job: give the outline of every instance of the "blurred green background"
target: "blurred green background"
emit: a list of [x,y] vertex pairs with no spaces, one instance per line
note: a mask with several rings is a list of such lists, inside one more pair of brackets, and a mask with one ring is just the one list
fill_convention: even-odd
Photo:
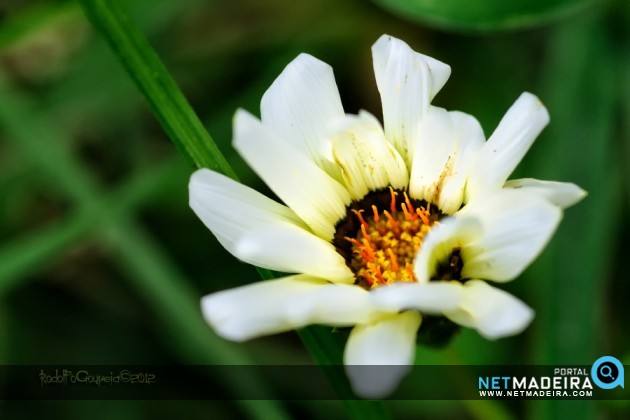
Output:
[[[630,188],[630,4],[626,1],[477,1],[380,0],[366,1],[126,0],[122,5],[147,37],[244,183],[268,192],[231,148],[231,117],[238,106],[257,114],[261,95],[290,60],[303,51],[332,64],[347,112],[364,109],[381,116],[369,48],[383,32],[403,39],[416,50],[452,65],[452,77],[433,103],[477,116],[488,136],[511,104],[523,90],[537,94],[549,109],[551,122],[513,176],[575,182],[590,192],[586,200],[567,211],[559,230],[541,257],[516,281],[504,286],[536,309],[536,319],[521,336],[490,342],[466,329],[444,350],[418,349],[417,364],[509,364],[588,365],[603,355],[613,355],[630,364],[628,254]],[[259,280],[254,268],[240,263],[223,250],[187,206],[187,181],[193,169],[175,150],[119,62],[84,16],[78,3],[59,1],[11,0],[0,5],[0,364],[260,364],[313,363],[294,332],[233,345],[218,338],[201,320],[197,300],[207,293]],[[282,389],[276,389],[268,396],[278,402],[162,401],[0,402],[0,418],[23,418],[55,414],[66,419],[169,418],[294,417],[320,419],[345,417],[343,405],[337,401],[282,402]],[[459,377],[403,384],[422,396],[423,388],[438,386],[453,390],[453,401],[387,401],[384,406],[397,418],[629,418],[629,401],[457,401],[460,383],[470,381],[464,370]],[[265,387],[265,378],[236,379],[217,376],[214,381],[237,399],[248,386]]]

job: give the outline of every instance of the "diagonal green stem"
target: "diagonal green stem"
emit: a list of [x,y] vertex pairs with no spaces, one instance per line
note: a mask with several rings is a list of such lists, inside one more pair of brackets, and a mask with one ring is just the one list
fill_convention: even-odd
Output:
[[[149,103],[153,111],[167,133],[183,155],[191,159],[197,167],[207,167],[236,179],[236,175],[208,134],[172,78],[143,35],[118,6],[114,0],[80,0],[85,14],[104,37]],[[310,326],[300,332],[300,337],[317,363],[341,363],[342,349],[330,333]],[[353,418],[387,418],[383,405],[377,402],[356,400],[345,378],[331,378],[334,386],[342,399],[346,401],[346,407]],[[272,274],[265,270],[261,270],[261,277],[270,278]]]
[[79,0],[86,15],[107,41],[119,60],[147,100],[154,114],[170,138],[183,155],[188,158],[198,167],[205,167],[216,170],[236,180],[236,175],[204,127],[169,73],[142,33],[129,19],[119,7],[116,1],[102,0]]

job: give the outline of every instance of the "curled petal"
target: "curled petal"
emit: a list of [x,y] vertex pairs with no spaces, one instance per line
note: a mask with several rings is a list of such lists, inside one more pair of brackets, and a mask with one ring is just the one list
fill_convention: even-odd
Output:
[[505,189],[468,205],[458,213],[458,216],[472,217],[480,221],[482,225],[481,234],[466,242],[461,251],[463,262],[462,277],[467,278],[478,278],[502,282],[511,280],[518,276],[542,251],[560,222],[562,215],[561,210],[540,197],[516,190]]
[[459,309],[445,314],[451,320],[461,325],[476,329],[480,334],[489,339],[494,339],[517,334],[524,330],[534,318],[534,311],[524,303],[505,291],[495,288],[480,280],[470,280],[463,286],[463,300]]
[[507,181],[504,186],[506,188],[516,189],[537,195],[545,199],[551,203],[563,209],[570,207],[586,197],[587,192],[578,186],[572,183],[538,180],[536,179],[526,178]]
[[382,103],[385,132],[387,137],[394,145],[409,165],[414,152],[413,148],[417,137],[418,124],[427,110],[431,100],[442,87],[450,75],[451,70],[449,66],[432,58],[413,51],[405,42],[384,34],[372,47],[373,63],[376,80]]

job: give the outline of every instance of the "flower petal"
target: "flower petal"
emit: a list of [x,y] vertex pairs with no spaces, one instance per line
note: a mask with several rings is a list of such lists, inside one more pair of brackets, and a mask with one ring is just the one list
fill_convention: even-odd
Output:
[[359,200],[365,196],[368,192],[391,186],[398,189],[406,188],[409,178],[407,168],[402,158],[393,146],[386,140],[382,129],[377,119],[363,110],[358,116],[347,116],[335,134],[331,136],[332,140],[332,153],[334,161],[341,169],[341,174],[347,188],[354,199]]
[[461,250],[461,254],[464,264],[461,275],[465,278],[478,278],[497,281],[508,281],[516,277],[537,257],[551,237],[562,217],[561,210],[540,197],[516,190],[505,189],[483,199],[474,201],[462,209],[457,215],[476,218],[482,222],[482,233],[473,240],[468,240]]
[[417,137],[417,125],[428,108],[431,100],[442,87],[450,75],[451,70],[449,66],[430,57],[414,52],[405,42],[387,35],[383,35],[372,47],[373,62],[376,80],[382,103],[384,124],[386,136],[394,145],[409,165],[414,152],[413,147]]
[[437,204],[443,213],[451,214],[459,210],[464,199],[464,190],[470,164],[476,156],[477,151],[482,148],[485,142],[483,131],[478,121],[472,116],[459,112],[448,112],[444,109],[431,106],[424,117],[418,131],[418,139],[412,165],[410,185],[410,193],[413,198],[420,199]]
[[246,161],[278,196],[319,236],[327,240],[331,240],[335,231],[334,227],[336,222],[345,216],[346,206],[352,200],[346,189],[310,160],[293,148],[280,141],[257,119],[245,111],[240,110],[235,114],[234,129],[235,136],[234,146]]
[[192,175],[189,186],[190,192],[190,206],[207,227],[213,232],[223,246],[236,257],[250,264],[278,271],[304,273],[340,282],[353,283],[353,276],[342,257],[338,254],[331,244],[309,232],[303,222],[288,208],[239,183],[208,169],[200,169]]
[[329,152],[325,139],[328,124],[337,118],[345,116],[332,69],[329,65],[307,54],[300,54],[282,72],[263,96],[261,103],[261,115],[263,123],[271,128],[280,135],[282,139],[321,166],[327,162],[326,156]]
[[460,249],[477,238],[481,236],[483,227],[481,221],[474,217],[464,217],[458,213],[457,215],[441,220],[440,223],[432,228],[424,239],[422,244],[414,262],[414,273],[419,283],[425,284],[436,275],[440,265],[447,263],[454,249]]
[[353,389],[356,394],[365,398],[382,398],[393,392],[403,378],[411,368],[415,352],[415,340],[421,321],[420,313],[413,311],[407,311],[383,319],[370,324],[360,324],[353,329],[349,337],[344,354],[344,364]]
[[204,297],[201,302],[204,317],[221,337],[234,341],[243,341],[259,336],[282,332],[315,323],[322,323],[337,326],[348,326],[372,317],[374,313],[382,313],[377,308],[372,309],[366,296],[368,292],[356,286],[332,284],[306,276],[301,275],[259,282],[211,294]]
[[303,273],[332,281],[353,284],[354,276],[344,260],[332,244],[302,229],[291,225],[285,224],[280,226],[274,226],[270,228],[255,228],[249,232],[242,235],[234,248],[233,254],[240,259],[251,264],[277,271],[296,273]]
[[209,228],[219,241],[229,252],[234,253],[235,243],[246,233],[253,229],[273,227],[283,225],[306,228],[306,226],[291,209],[268,198],[254,190],[216,172],[206,169],[200,169],[191,176],[189,184],[189,198],[190,206],[203,223]]
[[489,339],[493,339],[518,334],[526,328],[534,317],[534,311],[524,303],[505,291],[495,288],[480,280],[469,280],[463,287],[463,301],[459,309],[445,314],[450,319],[458,324],[477,329],[481,335]]
[[587,196],[587,192],[578,186],[572,183],[539,180],[528,178],[522,179],[508,180],[503,187],[515,189],[526,192],[535,194],[545,199],[551,203],[563,209],[572,206]]
[[549,123],[549,116],[546,109],[536,96],[530,93],[524,92],[511,107],[502,119],[494,132],[480,151],[469,177],[467,188],[468,201],[490,190],[500,188],[521,160],[542,130]]
[[451,311],[455,309],[460,305],[462,297],[462,285],[458,282],[435,281],[428,283],[400,283],[378,288],[371,291],[372,299],[375,304],[381,307],[394,311],[399,311],[411,309],[415,309],[425,314],[441,314],[446,311]]
[[390,310],[385,310],[374,304],[370,298],[370,292],[354,285],[336,284],[329,284],[293,299],[286,305],[285,312],[294,323],[303,325],[310,324],[321,324],[331,326],[345,327],[354,324],[370,322],[391,314]]

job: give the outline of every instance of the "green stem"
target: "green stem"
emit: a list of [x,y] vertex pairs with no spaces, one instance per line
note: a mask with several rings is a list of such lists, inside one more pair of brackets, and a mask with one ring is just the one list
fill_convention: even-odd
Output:
[[108,42],[112,50],[147,100],[153,112],[169,137],[184,156],[188,158],[198,167],[206,167],[222,173],[234,179],[236,175],[204,127],[169,73],[140,30],[136,27],[119,7],[116,1],[102,0],[79,0],[87,17]]

